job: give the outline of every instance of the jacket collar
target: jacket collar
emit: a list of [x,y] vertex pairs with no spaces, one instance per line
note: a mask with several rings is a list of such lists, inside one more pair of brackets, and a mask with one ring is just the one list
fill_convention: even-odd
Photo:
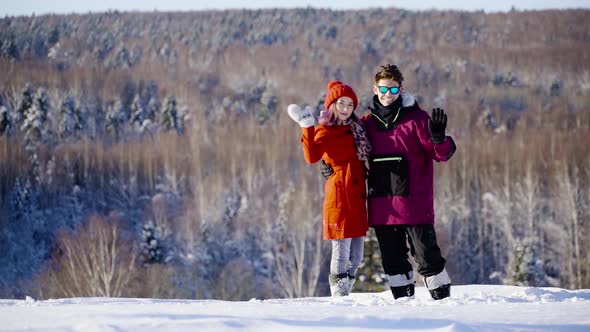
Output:
[[382,130],[395,129],[397,125],[398,120],[402,118],[406,114],[411,111],[413,106],[417,104],[413,96],[406,92],[402,92],[399,98],[390,105],[386,106],[383,106],[378,99],[377,94],[373,98],[373,108],[370,107],[371,113],[377,120],[378,129]]

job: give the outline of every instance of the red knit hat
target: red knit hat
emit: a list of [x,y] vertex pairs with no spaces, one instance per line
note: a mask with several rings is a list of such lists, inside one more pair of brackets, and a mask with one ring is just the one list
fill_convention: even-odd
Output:
[[353,100],[354,107],[355,111],[358,105],[358,100],[356,95],[354,91],[350,86],[343,83],[337,80],[334,80],[328,83],[328,91],[326,95],[325,102],[325,106],[326,110],[329,109],[330,105],[335,102],[339,98],[344,96],[349,97]]

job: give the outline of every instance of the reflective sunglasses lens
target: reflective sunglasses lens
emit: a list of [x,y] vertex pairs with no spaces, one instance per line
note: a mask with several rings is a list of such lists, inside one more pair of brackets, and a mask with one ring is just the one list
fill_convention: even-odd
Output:
[[380,93],[385,94],[386,94],[388,90],[394,95],[398,93],[400,89],[400,87],[396,87],[378,86]]

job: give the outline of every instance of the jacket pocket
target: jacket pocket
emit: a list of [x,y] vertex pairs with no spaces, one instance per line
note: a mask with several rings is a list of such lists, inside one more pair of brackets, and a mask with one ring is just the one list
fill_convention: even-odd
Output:
[[327,200],[327,207],[338,208],[342,208],[344,202],[343,201],[345,198],[345,193],[344,180],[341,175],[336,172],[327,180],[325,190],[326,195],[325,199]]
[[375,156],[370,163],[370,170],[368,180],[368,197],[374,197],[409,196],[410,192],[409,187],[409,163],[406,157],[398,153],[390,155],[385,155]]

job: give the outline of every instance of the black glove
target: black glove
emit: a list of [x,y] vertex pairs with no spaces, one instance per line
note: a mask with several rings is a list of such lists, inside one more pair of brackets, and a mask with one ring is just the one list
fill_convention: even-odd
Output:
[[429,128],[432,138],[433,144],[440,144],[444,142],[446,136],[445,131],[447,124],[447,115],[445,114],[443,109],[439,108],[434,108],[432,112],[431,118],[429,121]]
[[322,159],[321,161],[320,168],[321,173],[323,177],[327,180],[334,172],[333,168],[329,165]]

